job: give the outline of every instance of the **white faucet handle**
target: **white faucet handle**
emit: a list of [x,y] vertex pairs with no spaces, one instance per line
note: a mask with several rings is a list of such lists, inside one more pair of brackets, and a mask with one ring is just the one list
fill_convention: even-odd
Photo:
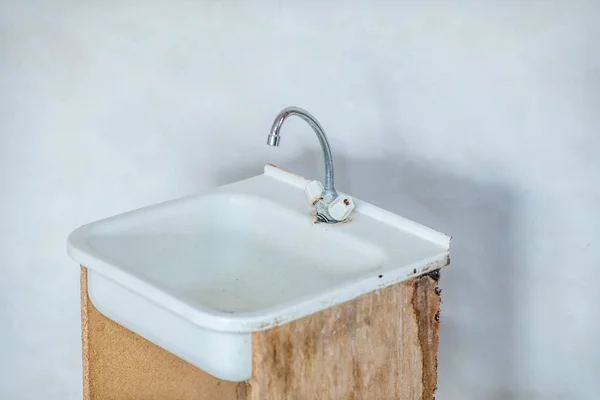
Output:
[[320,181],[312,180],[307,183],[305,187],[305,193],[310,204],[313,205],[322,198],[323,186]]
[[352,197],[348,196],[344,194],[341,194],[329,204],[328,209],[329,213],[331,217],[338,221],[342,221],[346,219],[354,209],[355,205]]

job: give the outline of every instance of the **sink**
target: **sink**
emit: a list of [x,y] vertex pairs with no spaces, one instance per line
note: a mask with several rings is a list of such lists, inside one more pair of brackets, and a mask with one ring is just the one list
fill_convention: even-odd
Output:
[[268,164],[263,174],[218,188],[205,194],[191,196],[154,205],[82,226],[69,235],[68,250],[70,257],[88,268],[88,291],[90,299],[97,309],[108,317],[194,365],[221,379],[239,381],[250,379],[252,372],[252,333],[284,324],[362,295],[448,265],[449,240],[448,236],[357,199],[354,212],[346,222],[335,224],[317,223],[314,208],[305,200],[304,189],[309,180]]

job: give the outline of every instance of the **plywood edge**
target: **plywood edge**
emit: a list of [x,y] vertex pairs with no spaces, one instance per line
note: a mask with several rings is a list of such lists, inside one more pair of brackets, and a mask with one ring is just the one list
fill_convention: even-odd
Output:
[[82,348],[82,367],[83,377],[82,375],[83,383],[83,400],[90,400],[89,377],[89,342],[88,329],[89,325],[88,318],[88,306],[87,283],[87,269],[83,266],[81,266],[80,281],[81,309]]
[[412,305],[417,325],[417,334],[422,361],[422,375],[421,377],[423,390],[422,399],[433,399],[437,388],[437,377],[440,317],[441,303],[441,291],[438,285],[440,274],[438,269],[426,275],[414,280],[412,284],[413,295],[412,298]]

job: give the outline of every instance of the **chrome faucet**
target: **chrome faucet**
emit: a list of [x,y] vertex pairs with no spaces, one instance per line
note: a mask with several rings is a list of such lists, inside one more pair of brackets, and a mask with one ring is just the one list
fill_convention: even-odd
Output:
[[278,114],[274,121],[268,136],[267,144],[271,146],[279,146],[280,138],[280,131],[283,124],[289,116],[294,115],[299,117],[309,124],[316,134],[322,149],[325,167],[325,176],[323,188],[320,199],[314,204],[317,210],[317,219],[322,222],[335,223],[340,221],[332,217],[329,211],[329,205],[338,198],[338,194],[334,186],[334,170],[331,152],[328,140],[322,127],[316,119],[307,111],[297,107],[292,106],[284,109]]

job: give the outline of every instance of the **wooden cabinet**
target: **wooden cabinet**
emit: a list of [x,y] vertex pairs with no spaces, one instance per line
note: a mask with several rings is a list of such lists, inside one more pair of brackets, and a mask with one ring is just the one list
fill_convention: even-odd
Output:
[[87,289],[87,270],[82,266],[81,276],[84,400],[134,399],[247,400],[368,399],[433,399],[437,381],[437,362],[440,298],[438,286],[438,271],[366,295],[281,326],[253,334],[253,378],[249,381],[238,383],[220,380],[191,365],[107,318],[97,311],[88,298]]

